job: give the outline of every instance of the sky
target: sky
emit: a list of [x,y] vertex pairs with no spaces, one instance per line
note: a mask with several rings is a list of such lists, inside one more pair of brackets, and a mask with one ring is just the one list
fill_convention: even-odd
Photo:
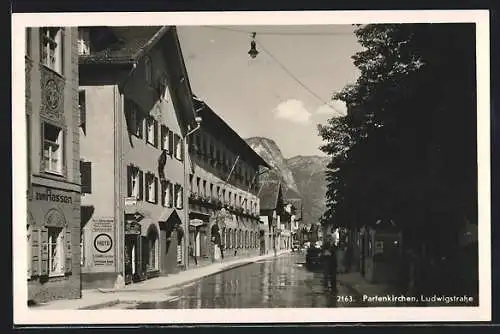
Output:
[[[178,26],[178,33],[193,93],[203,100],[243,138],[258,136],[273,139],[280,148],[285,158],[290,158],[297,155],[325,155],[318,149],[323,140],[318,135],[317,124],[323,124],[332,116],[345,114],[345,105],[340,101],[331,102],[333,93],[340,90],[347,84],[355,82],[359,73],[353,64],[352,55],[361,49],[350,25],[317,25],[313,26]],[[251,32],[256,32],[257,49],[259,53],[255,59],[251,59],[248,54],[250,48]]]

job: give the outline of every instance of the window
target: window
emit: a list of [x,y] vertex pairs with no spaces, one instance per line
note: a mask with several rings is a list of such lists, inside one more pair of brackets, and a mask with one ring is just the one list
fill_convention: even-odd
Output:
[[182,209],[183,205],[183,191],[182,186],[177,184],[176,186],[175,184],[175,194],[176,208],[181,209]]
[[86,94],[85,90],[81,89],[83,90],[79,90],[79,117],[80,115],[79,125],[83,131],[84,134],[86,134]]
[[205,179],[203,182],[202,194],[205,198],[207,195],[207,182]]
[[196,190],[198,195],[201,195],[201,190],[200,185],[201,181],[200,177],[197,177],[196,180]]
[[220,186],[217,186],[216,189],[216,196],[219,200],[220,198]]
[[41,43],[40,52],[40,62],[44,65],[48,67],[58,73],[62,74],[62,59],[63,55],[62,50],[62,29],[58,27],[49,27],[45,28],[40,28],[40,45]]
[[182,144],[183,146],[183,142],[180,137],[181,136],[176,135],[174,136],[175,148],[175,158],[181,161],[182,161],[183,157],[183,149]]
[[226,200],[226,190],[224,189],[222,189],[222,193],[221,200],[224,201]]
[[167,152],[170,152],[169,137],[169,130],[166,126],[162,125],[161,128],[161,149],[163,150],[167,150]]
[[128,197],[134,197],[139,200],[142,200],[143,194],[143,172],[136,167],[130,165],[126,168],[128,169],[127,173],[128,187]]
[[194,175],[192,174],[190,174],[189,179],[189,184],[190,188],[189,189],[191,194],[193,191],[193,181]]
[[63,275],[64,273],[65,256],[64,255],[64,236],[63,229],[58,227],[48,227],[48,256],[49,272],[49,276],[56,276]]
[[157,124],[158,124],[156,120],[149,116],[146,120],[146,130],[147,128],[146,137],[146,141],[150,144],[156,147],[157,145],[157,128],[158,128]]
[[90,38],[89,29],[79,28],[78,31],[78,51],[79,55],[90,55]]
[[81,193],[84,194],[90,194],[92,191],[92,187],[91,166],[91,162],[87,161],[82,161],[81,159],[80,164],[81,186]]
[[157,203],[157,197],[158,179],[154,174],[150,173],[146,173],[146,201],[153,203]]
[[209,196],[212,197],[213,197],[213,185],[214,184],[210,183],[209,188]]
[[144,116],[137,106],[134,102],[130,100],[125,100],[125,111],[127,119],[127,124],[129,128],[129,132],[135,136],[142,139],[143,138]]
[[146,56],[144,60],[145,72],[145,79],[148,86],[151,87],[153,82],[152,73],[152,65],[151,58],[147,56]]
[[162,183],[162,205],[165,207],[172,207],[173,205],[172,186],[172,184],[168,181],[166,181]]
[[43,123],[43,149],[44,167],[46,172],[59,174],[62,175],[63,171],[63,132],[61,128],[47,123]]
[[229,192],[228,197],[229,195],[228,200],[228,204],[230,205],[234,204],[232,202],[232,192]]

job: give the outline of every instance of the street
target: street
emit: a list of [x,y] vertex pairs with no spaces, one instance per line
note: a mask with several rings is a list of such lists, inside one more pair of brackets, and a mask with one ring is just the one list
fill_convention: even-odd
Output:
[[143,309],[185,309],[208,308],[284,308],[339,307],[360,306],[350,301],[356,299],[347,288],[339,284],[337,296],[330,292],[328,287],[324,285],[323,275],[321,271],[313,272],[304,267],[305,253],[293,253],[235,268],[168,291],[165,301],[122,305],[117,305],[112,308]]

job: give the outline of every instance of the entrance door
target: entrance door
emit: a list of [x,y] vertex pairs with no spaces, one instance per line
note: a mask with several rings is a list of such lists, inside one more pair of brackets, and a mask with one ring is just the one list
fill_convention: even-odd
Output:
[[132,282],[134,276],[138,273],[140,264],[139,245],[139,237],[135,235],[127,235],[125,239],[125,282],[128,283]]

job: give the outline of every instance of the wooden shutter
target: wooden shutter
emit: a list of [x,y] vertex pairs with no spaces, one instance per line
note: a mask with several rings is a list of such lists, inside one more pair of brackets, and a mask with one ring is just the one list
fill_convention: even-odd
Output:
[[47,276],[49,273],[49,265],[48,260],[49,254],[48,235],[48,231],[47,227],[41,227],[40,230],[40,260],[40,264],[39,269],[40,267],[39,275],[42,276]]
[[175,193],[173,184],[169,182],[168,185],[168,191],[170,196],[169,197],[169,201],[168,206],[173,208],[174,200]]
[[39,276],[40,274],[40,240],[40,230],[36,227],[32,227],[31,238],[31,276]]
[[65,236],[65,273],[71,273],[72,271],[72,240],[71,229],[70,227],[66,227]]
[[156,147],[157,149],[158,145],[158,122],[155,120],[153,120],[154,132],[154,138],[153,143],[155,148]]
[[168,144],[169,144],[168,151],[169,154],[172,155],[174,151],[174,134],[173,132],[169,130],[168,133],[168,139],[169,137]]
[[144,187],[143,172],[139,170],[138,172],[139,184],[139,190],[138,199],[141,200],[143,199]]
[[156,177],[155,176],[153,180],[154,182],[154,203],[157,204],[158,202],[158,178]]
[[180,142],[181,140],[180,146],[181,144],[181,149],[180,152],[181,150],[180,158],[182,162],[184,160],[185,148],[184,141],[183,143],[182,138],[179,138]]
[[132,176],[132,167],[131,165],[127,165],[127,196],[130,197],[132,196],[132,184],[131,180]]
[[180,184],[179,186],[180,200],[180,204],[179,208],[182,209],[184,204],[184,199],[183,188]]
[[85,161],[80,161],[81,184],[81,191],[84,195],[85,193],[90,194],[91,192],[92,185],[91,178],[91,162]]

